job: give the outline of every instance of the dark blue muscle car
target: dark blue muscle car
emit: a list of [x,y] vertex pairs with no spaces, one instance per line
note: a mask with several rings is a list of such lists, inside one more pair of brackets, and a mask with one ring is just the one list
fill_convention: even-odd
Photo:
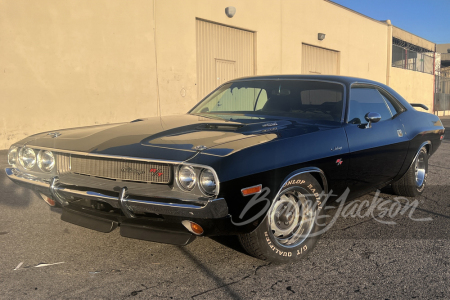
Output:
[[429,157],[438,149],[444,134],[444,127],[437,116],[417,110],[410,104],[388,86],[364,79],[335,76],[280,75],[242,78],[230,81],[217,88],[185,115],[147,118],[126,123],[68,129],[36,134],[12,145],[8,154],[10,167],[6,169],[7,176],[18,184],[32,189],[49,205],[62,207],[62,220],[102,232],[109,232],[119,227],[122,236],[185,246],[198,236],[237,235],[246,250],[258,258],[281,262],[291,261],[303,257],[311,251],[319,236],[323,203],[333,195],[344,195],[350,199],[390,184],[398,195],[413,197],[421,195],[426,183]]

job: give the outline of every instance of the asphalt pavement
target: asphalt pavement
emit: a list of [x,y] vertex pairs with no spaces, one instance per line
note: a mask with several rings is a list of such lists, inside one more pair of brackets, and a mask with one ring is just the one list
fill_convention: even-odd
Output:
[[[340,210],[338,204],[327,210],[334,224],[322,237],[311,255],[296,264],[276,265],[253,258],[245,253],[235,237],[199,238],[189,245],[181,247],[130,239],[121,237],[118,230],[107,235],[60,221],[61,210],[51,208],[31,192],[12,183],[2,171],[6,166],[6,151],[0,151],[0,283],[0,299],[181,299],[333,299],[342,298],[359,299],[450,298],[450,203],[449,199],[450,167],[450,119],[443,119],[448,133],[437,153],[430,159],[428,185],[423,196],[417,199],[397,198],[387,186],[377,198],[392,201],[374,211],[366,207],[355,213],[358,207],[365,199],[372,204],[377,194],[373,192],[346,205],[347,209]],[[393,207],[394,203],[402,206],[400,212]]]

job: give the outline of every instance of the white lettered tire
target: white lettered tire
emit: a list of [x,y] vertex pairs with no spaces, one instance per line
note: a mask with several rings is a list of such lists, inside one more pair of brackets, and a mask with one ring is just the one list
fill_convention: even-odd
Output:
[[246,251],[250,254],[260,259],[280,263],[293,262],[303,258],[311,252],[319,239],[320,231],[325,226],[321,226],[319,217],[322,212],[322,205],[321,200],[323,197],[321,184],[310,174],[304,173],[295,176],[289,179],[280,190],[271,205],[264,219],[257,228],[251,233],[239,235],[239,240]]

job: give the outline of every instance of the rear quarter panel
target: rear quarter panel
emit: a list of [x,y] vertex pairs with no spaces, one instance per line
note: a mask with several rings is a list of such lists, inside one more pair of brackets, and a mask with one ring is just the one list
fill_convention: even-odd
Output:
[[444,134],[445,129],[440,121],[439,117],[429,113],[417,111],[413,108],[410,108],[399,116],[404,127],[404,131],[410,141],[406,158],[401,170],[394,180],[401,178],[405,174],[412,162],[420,146],[423,143],[427,141],[432,142],[428,149],[430,157],[438,148],[441,144],[440,136]]

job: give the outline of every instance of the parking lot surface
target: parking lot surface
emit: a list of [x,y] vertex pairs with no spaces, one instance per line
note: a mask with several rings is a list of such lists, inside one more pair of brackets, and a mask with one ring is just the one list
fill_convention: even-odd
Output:
[[[389,215],[383,212],[369,213],[362,212],[363,217],[341,214],[338,207],[327,210],[331,216],[338,215],[332,227],[323,236],[310,256],[296,264],[276,265],[253,258],[245,253],[235,237],[199,238],[187,246],[183,247],[154,243],[120,237],[118,229],[107,235],[60,221],[61,210],[51,208],[31,192],[10,182],[3,171],[6,166],[6,151],[0,151],[0,299],[34,299],[187,299],[277,299],[366,298],[375,299],[424,298],[450,298],[450,201],[449,197],[450,169],[450,119],[442,119],[447,129],[447,136],[438,151],[429,161],[428,185],[421,198],[395,200],[407,208],[403,214]],[[388,186],[378,195],[384,199],[395,199]],[[372,202],[376,191],[358,199]],[[354,202],[345,205],[356,205],[361,202]]]

